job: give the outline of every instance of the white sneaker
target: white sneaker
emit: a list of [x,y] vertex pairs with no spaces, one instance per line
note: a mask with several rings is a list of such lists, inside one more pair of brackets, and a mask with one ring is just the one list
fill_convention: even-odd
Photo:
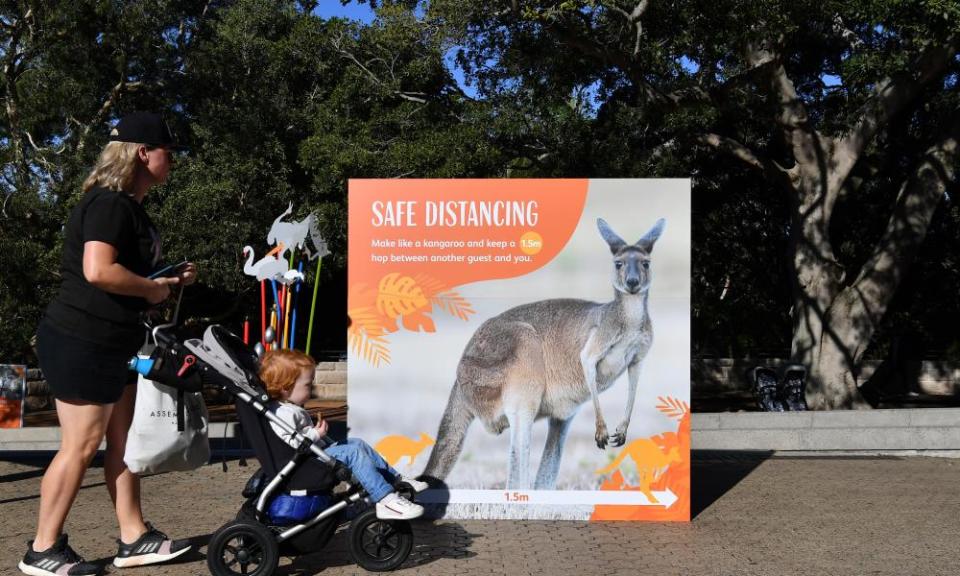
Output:
[[392,492],[376,503],[376,516],[380,519],[384,519],[407,520],[417,518],[423,515],[424,511],[423,507],[408,500],[402,497],[395,492]]
[[398,483],[404,483],[408,485],[412,488],[415,493],[419,493],[430,488],[428,483],[411,478],[400,476],[398,479]]

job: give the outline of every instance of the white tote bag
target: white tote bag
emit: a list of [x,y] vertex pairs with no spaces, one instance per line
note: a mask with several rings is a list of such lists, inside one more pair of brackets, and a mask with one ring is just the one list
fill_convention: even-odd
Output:
[[191,470],[200,467],[209,460],[210,452],[208,437],[208,413],[201,392],[184,392],[172,387],[149,380],[139,374],[135,412],[127,439],[124,460],[130,470],[137,474]]

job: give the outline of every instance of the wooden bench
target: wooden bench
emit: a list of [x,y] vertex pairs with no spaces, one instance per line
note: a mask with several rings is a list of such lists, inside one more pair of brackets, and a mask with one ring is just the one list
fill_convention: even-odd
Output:
[[[310,400],[304,407],[313,415],[322,414],[324,418],[332,422],[346,422],[347,406],[343,402],[333,401]],[[55,409],[24,413],[24,427],[59,427]],[[223,422],[236,421],[235,408],[232,404],[213,405],[207,406],[210,417],[210,422]]]

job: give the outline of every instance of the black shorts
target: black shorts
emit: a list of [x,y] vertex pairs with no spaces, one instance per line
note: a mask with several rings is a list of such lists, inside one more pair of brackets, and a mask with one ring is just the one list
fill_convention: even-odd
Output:
[[118,402],[126,385],[137,383],[136,373],[127,369],[127,363],[139,348],[121,347],[114,347],[79,339],[60,330],[44,319],[40,324],[37,335],[37,352],[40,368],[54,397],[61,400],[85,401],[102,404]]

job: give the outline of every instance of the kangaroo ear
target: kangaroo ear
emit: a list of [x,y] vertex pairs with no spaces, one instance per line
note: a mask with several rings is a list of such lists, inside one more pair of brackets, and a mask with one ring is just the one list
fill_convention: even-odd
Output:
[[654,244],[663,231],[666,221],[661,217],[655,224],[635,245],[649,253],[652,249]]
[[608,244],[612,253],[615,254],[627,244],[621,237],[616,234],[602,218],[598,218],[597,223],[600,234]]

